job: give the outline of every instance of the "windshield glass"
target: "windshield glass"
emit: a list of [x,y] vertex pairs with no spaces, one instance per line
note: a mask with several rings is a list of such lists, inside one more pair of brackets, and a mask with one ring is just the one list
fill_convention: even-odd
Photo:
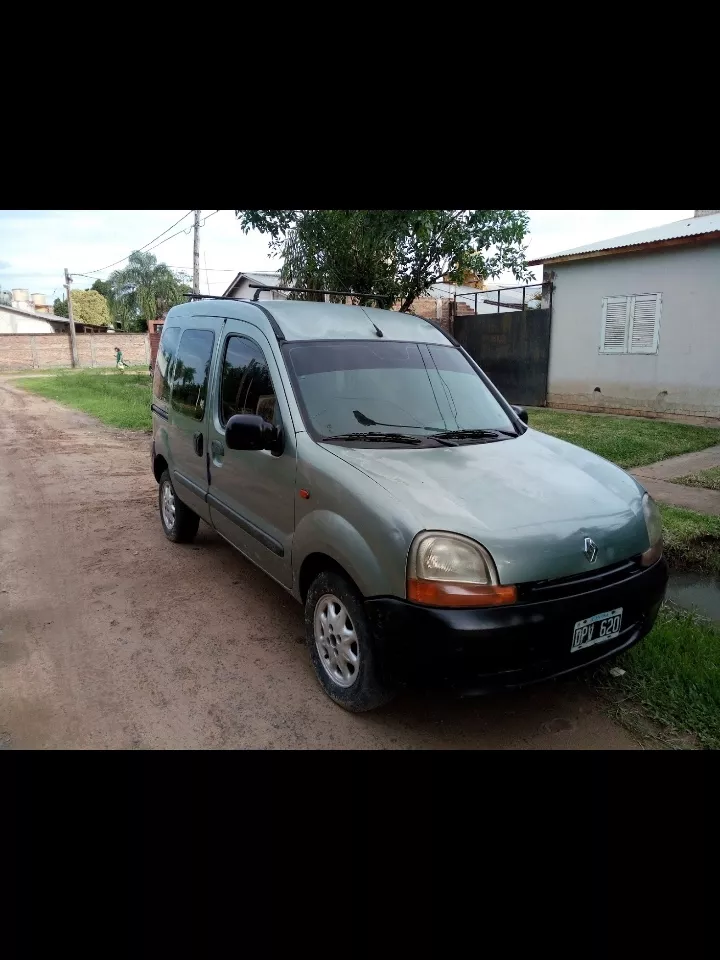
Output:
[[399,433],[423,436],[454,430],[493,429],[515,433],[514,426],[498,402],[459,350],[451,345],[431,345],[385,341],[313,341],[288,344],[285,349],[298,391],[309,432],[321,437],[362,433]]

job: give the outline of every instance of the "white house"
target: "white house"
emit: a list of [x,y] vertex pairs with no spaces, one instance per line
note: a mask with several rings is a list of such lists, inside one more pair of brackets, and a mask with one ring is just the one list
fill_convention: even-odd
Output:
[[[0,304],[0,334],[50,334],[55,333],[50,321],[32,311],[5,304]],[[57,319],[52,315],[52,320]]]
[[[227,297],[252,299],[257,292],[250,284],[275,287],[280,284],[280,277],[279,272],[259,271],[241,272],[240,271],[222,295]],[[280,291],[273,291],[261,290],[258,299],[287,299],[287,295]]]
[[720,419],[720,211],[696,211],[695,217],[531,260],[530,265],[543,265],[543,280],[553,282],[548,401],[550,406],[613,412]]

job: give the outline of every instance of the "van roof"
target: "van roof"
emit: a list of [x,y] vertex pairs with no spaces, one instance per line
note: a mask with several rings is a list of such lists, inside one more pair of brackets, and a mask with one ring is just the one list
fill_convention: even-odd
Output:
[[377,336],[373,323],[378,326],[387,340],[448,344],[442,331],[422,318],[394,311],[340,304],[285,300],[269,300],[257,301],[208,298],[172,308],[173,315],[217,315],[219,303],[225,316],[249,320],[247,306],[253,306],[253,322],[264,329],[269,314],[286,340],[376,340]]

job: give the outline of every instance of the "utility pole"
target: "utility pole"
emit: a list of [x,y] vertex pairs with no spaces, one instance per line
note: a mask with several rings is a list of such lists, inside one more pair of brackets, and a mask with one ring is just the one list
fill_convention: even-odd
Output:
[[193,294],[200,294],[200,276],[199,253],[200,210],[194,210],[194,235],[193,258]]
[[71,362],[73,368],[79,366],[73,311],[71,294],[72,278],[69,273],[67,268],[65,268],[65,286],[67,293],[68,314],[69,322],[69,329],[71,345]]

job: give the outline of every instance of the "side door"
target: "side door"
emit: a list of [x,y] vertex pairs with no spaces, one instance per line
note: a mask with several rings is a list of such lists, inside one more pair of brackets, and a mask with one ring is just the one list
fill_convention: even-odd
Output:
[[210,522],[209,509],[206,500],[208,488],[207,445],[207,418],[206,413],[209,378],[216,338],[214,327],[222,323],[208,318],[194,318],[189,326],[182,330],[170,376],[167,437],[171,475],[178,497],[202,518]]
[[[210,484],[208,502],[213,526],[245,555],[288,589],[292,584],[291,551],[295,514],[296,445],[293,425],[279,369],[265,336],[255,326],[239,321],[227,320],[217,370],[215,396],[209,418]],[[284,448],[280,455],[265,451],[242,451],[225,448],[225,427],[230,417],[238,413],[252,413],[283,428]]]

